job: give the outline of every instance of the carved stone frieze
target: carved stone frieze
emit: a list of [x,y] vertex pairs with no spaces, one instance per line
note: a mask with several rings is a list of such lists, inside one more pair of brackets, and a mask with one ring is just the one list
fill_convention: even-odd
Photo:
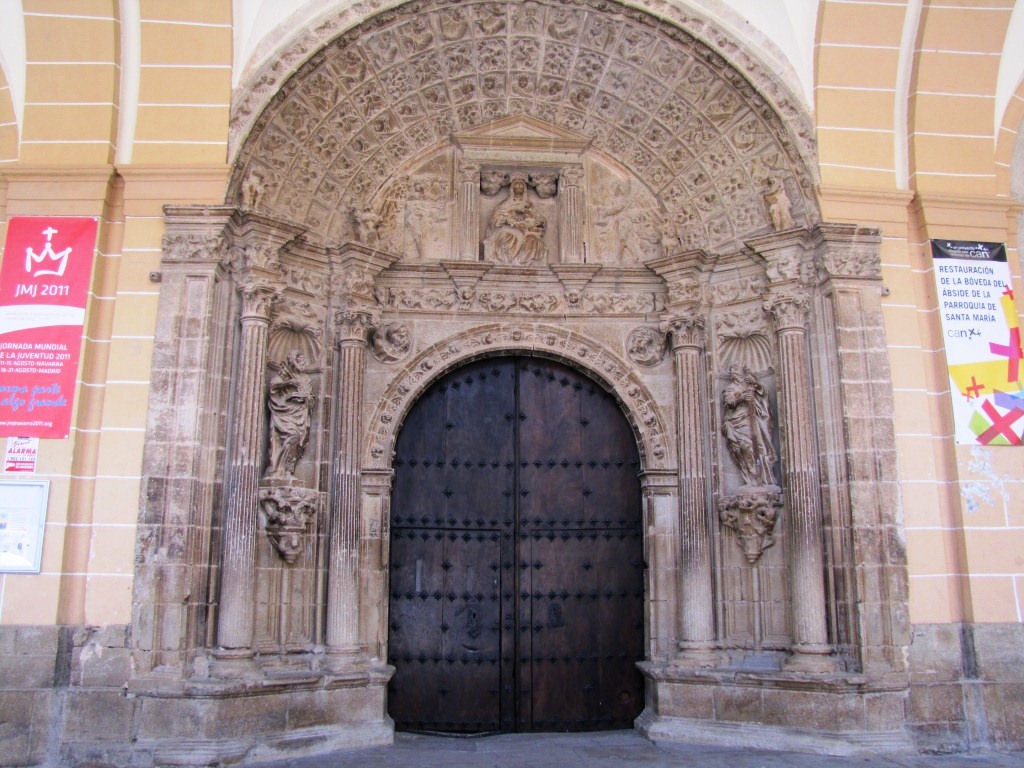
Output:
[[312,489],[288,485],[266,485],[259,488],[259,502],[264,515],[266,531],[270,542],[285,562],[294,563],[305,549],[305,537],[312,523],[316,520],[321,504],[320,493]]
[[555,326],[524,324],[518,327],[491,325],[471,330],[434,345],[409,361],[387,390],[369,423],[369,452],[365,465],[371,468],[386,468],[401,420],[416,399],[440,373],[482,355],[526,349],[560,358],[592,372],[605,381],[623,403],[638,435],[641,460],[648,468],[665,468],[670,460],[665,425],[655,401],[628,364],[614,355],[597,342],[588,340],[577,333]]
[[778,488],[760,488],[741,492],[721,499],[718,503],[719,520],[723,525],[735,533],[737,543],[741,548],[748,563],[752,565],[759,559],[764,550],[774,543],[773,533],[781,503],[781,495]]
[[633,330],[627,338],[626,347],[627,356],[637,364],[647,367],[652,367],[661,363],[665,356],[666,337],[663,332],[646,326],[642,326]]
[[725,304],[734,303],[754,298],[761,298],[767,289],[768,281],[761,275],[749,275],[715,283],[710,287],[711,299],[716,306]]
[[295,265],[283,265],[281,271],[286,285],[292,289],[314,297],[323,295],[325,284],[324,276],[304,267]]
[[385,308],[398,310],[443,311],[548,314],[572,313],[614,315],[639,315],[657,311],[657,302],[653,293],[641,292],[634,293],[593,291],[560,293],[539,291],[498,290],[474,290],[467,288],[456,291],[448,289],[391,288],[377,291],[377,302]]
[[220,233],[203,234],[195,233],[170,233],[164,236],[162,245],[164,261],[186,262],[202,260],[207,261],[226,261],[229,257],[224,234]]

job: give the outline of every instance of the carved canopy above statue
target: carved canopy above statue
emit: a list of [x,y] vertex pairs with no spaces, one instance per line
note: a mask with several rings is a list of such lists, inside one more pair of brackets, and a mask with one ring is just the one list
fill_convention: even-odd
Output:
[[[350,235],[352,212],[378,205],[382,190],[449,145],[453,136],[520,115],[587,139],[592,151],[625,167],[677,233],[683,247],[722,253],[736,250],[747,238],[778,229],[780,188],[792,226],[810,226],[819,219],[809,169],[810,139],[804,120],[754,62],[745,68],[757,87],[711,47],[669,21],[610,2],[450,2],[427,0],[385,11],[339,34],[296,70],[254,121],[252,110],[259,97],[259,86],[241,97],[233,115],[234,124],[253,122],[238,157],[228,200],[307,227],[313,235],[334,242]],[[305,39],[283,54],[285,61],[295,60]],[[776,88],[771,100],[760,92]],[[311,37],[332,25],[329,19]]]

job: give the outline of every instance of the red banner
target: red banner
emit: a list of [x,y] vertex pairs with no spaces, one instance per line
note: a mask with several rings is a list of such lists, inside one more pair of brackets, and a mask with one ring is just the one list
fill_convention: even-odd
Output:
[[12,217],[8,223],[3,259],[0,269],[0,436],[55,438],[67,438],[70,431],[72,406],[79,363],[82,334],[97,234],[97,219],[60,217]]

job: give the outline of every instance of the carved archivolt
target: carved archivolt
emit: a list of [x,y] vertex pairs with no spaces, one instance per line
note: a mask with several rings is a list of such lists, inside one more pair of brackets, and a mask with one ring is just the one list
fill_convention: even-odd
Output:
[[664,421],[654,398],[632,371],[631,366],[595,341],[559,327],[530,324],[520,325],[492,324],[459,334],[435,345],[412,359],[390,385],[369,422],[369,455],[365,457],[364,466],[371,468],[385,468],[389,466],[399,426],[414,401],[438,376],[462,363],[486,355],[526,351],[561,359],[600,378],[623,403],[628,417],[637,433],[641,462],[646,469],[664,468],[671,465],[670,447]]
[[[806,117],[785,97],[768,106],[764,94],[780,94],[777,82],[723,36],[708,37],[744,63],[738,68],[683,29],[709,30],[704,23],[662,3],[656,15],[606,0],[511,2],[504,0],[417,0],[369,17],[354,29],[355,14],[341,11],[277,58],[254,86],[239,99],[232,117],[234,135],[246,131],[228,198],[339,239],[353,233],[367,246],[383,241],[388,225],[380,209],[382,190],[453,135],[521,114],[591,140],[591,148],[620,163],[656,197],[658,209],[614,211],[617,195],[607,197],[609,230],[600,234],[623,262],[640,260],[662,241],[722,251],[739,247],[745,239],[791,222],[802,226],[818,218],[812,183],[813,135]],[[533,236],[527,254],[506,257],[510,264],[542,261],[540,238]],[[406,249],[421,253],[431,235],[423,222]],[[539,177],[532,180],[539,199],[555,187]],[[500,188],[505,179],[483,178],[485,189]],[[268,88],[277,92],[262,109]],[[452,28],[453,12],[464,20]]]

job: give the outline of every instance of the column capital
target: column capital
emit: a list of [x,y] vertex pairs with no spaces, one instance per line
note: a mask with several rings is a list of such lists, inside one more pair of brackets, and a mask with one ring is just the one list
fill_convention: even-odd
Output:
[[584,168],[580,165],[571,165],[563,168],[560,173],[560,182],[567,186],[572,186],[576,187],[580,186],[584,179],[585,175]]
[[765,311],[772,315],[778,332],[797,330],[804,331],[806,328],[810,311],[810,298],[809,291],[802,286],[793,284],[773,288],[769,293],[763,305]]
[[239,278],[237,282],[237,289],[242,301],[241,321],[252,320],[268,322],[275,306],[282,298],[280,287],[263,278],[248,274]]
[[663,321],[661,327],[663,332],[670,335],[673,350],[689,347],[703,349],[705,344],[706,314],[702,305],[694,305],[688,308],[683,308],[675,311]]
[[347,343],[357,343],[361,345],[367,345],[370,330],[376,325],[374,316],[369,312],[345,309],[335,313],[335,323],[337,327],[337,336],[339,345]]

